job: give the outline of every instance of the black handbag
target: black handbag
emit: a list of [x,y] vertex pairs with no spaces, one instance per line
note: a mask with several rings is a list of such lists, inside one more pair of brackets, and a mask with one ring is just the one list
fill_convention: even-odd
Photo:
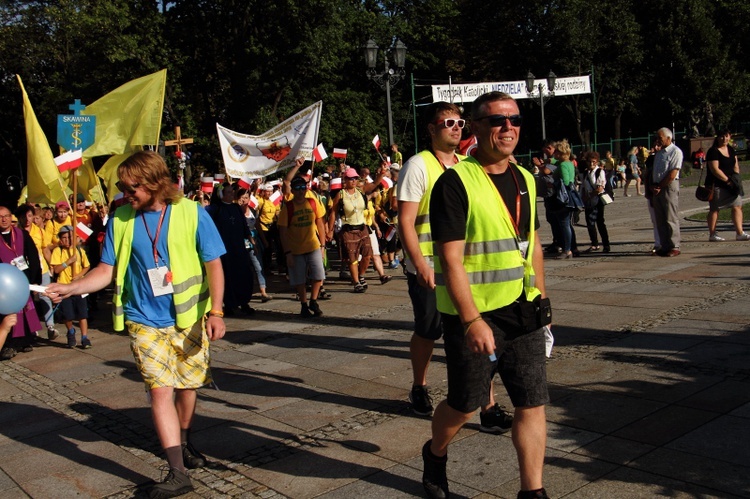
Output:
[[710,202],[712,200],[714,192],[713,187],[709,187],[705,185],[701,185],[701,181],[703,174],[704,169],[702,169],[699,177],[699,181],[695,193],[696,198],[700,201],[706,202]]

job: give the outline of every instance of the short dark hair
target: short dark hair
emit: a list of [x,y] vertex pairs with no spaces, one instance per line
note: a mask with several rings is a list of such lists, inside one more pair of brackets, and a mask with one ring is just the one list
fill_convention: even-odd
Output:
[[437,120],[440,115],[447,113],[453,113],[462,116],[462,109],[455,104],[443,101],[437,101],[430,105],[427,115],[429,119],[428,124],[433,123]]
[[481,95],[473,102],[472,107],[471,115],[472,119],[480,118],[480,109],[490,102],[505,100],[516,100],[513,97],[506,93],[497,91],[493,91]]

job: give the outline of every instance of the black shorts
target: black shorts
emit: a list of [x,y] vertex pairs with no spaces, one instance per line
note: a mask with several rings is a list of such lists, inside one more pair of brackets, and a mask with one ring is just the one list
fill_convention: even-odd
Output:
[[487,314],[483,314],[494,333],[497,361],[491,361],[488,355],[472,353],[467,347],[461,322],[458,316],[443,314],[444,344],[448,376],[448,391],[447,402],[450,407],[462,413],[470,413],[489,402],[489,393],[491,380],[495,372],[499,374],[512,402],[515,407],[532,407],[548,404],[549,398],[546,377],[545,341],[543,329],[523,334],[504,326],[505,330],[498,326]]
[[439,339],[443,333],[441,315],[436,306],[436,295],[435,290],[431,290],[418,285],[417,275],[406,272],[408,287],[408,292],[412,302],[413,307],[415,327],[414,332],[418,337],[434,341]]
[[79,295],[76,295],[63,299],[60,304],[59,313],[62,321],[68,321],[84,319],[88,319],[87,308],[87,301]]

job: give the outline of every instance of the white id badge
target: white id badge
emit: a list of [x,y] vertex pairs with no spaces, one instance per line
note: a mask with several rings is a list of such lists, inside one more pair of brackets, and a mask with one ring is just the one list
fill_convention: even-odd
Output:
[[14,258],[11,262],[12,266],[13,265],[17,268],[22,271],[28,269],[28,265],[24,256],[20,256],[16,258]]
[[520,241],[518,242],[519,250],[521,253],[523,258],[527,258],[526,257],[528,251],[529,243],[528,241]]
[[147,270],[151,287],[155,297],[174,293],[173,286],[171,280],[171,273],[166,266],[163,266]]

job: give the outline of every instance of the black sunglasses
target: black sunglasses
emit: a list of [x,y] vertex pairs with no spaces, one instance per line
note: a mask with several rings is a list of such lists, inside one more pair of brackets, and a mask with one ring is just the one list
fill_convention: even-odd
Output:
[[463,129],[465,125],[465,119],[445,119],[434,122],[434,124],[439,125],[443,125],[444,128],[453,128],[457,124],[459,129]]
[[131,195],[135,193],[137,188],[141,185],[139,183],[135,183],[131,185],[127,185],[123,182],[121,181],[117,181],[115,185],[116,185],[117,189],[124,193],[131,194]]
[[522,125],[522,116],[519,114],[512,115],[490,115],[474,119],[474,121],[478,121],[486,119],[491,127],[500,127],[505,126],[506,120],[510,122],[511,126],[518,127]]
[[292,190],[307,190],[307,186],[305,185],[300,185],[298,186],[294,186],[293,185]]

